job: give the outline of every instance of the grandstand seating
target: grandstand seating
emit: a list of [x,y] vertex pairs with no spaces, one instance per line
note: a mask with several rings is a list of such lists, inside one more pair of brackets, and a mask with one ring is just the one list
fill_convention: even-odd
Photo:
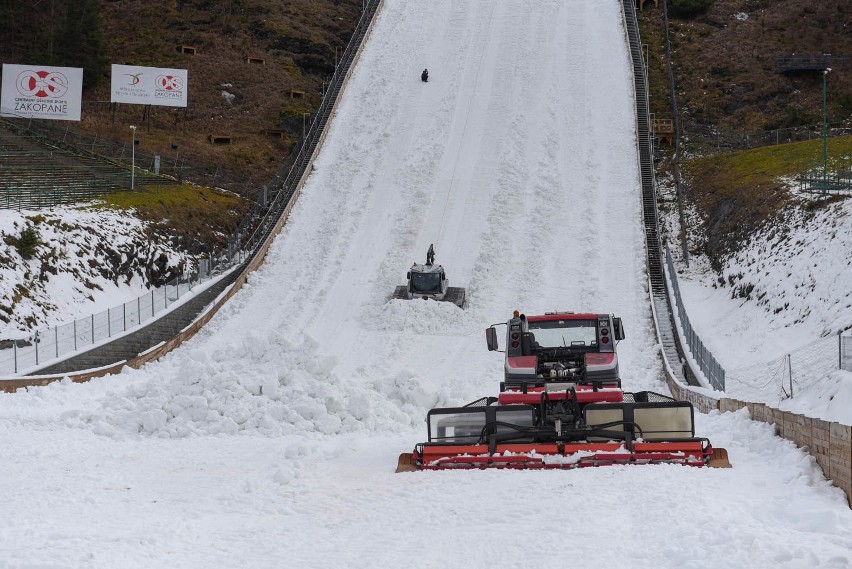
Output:
[[[54,144],[44,138],[17,131],[5,123],[0,123],[0,208],[11,209],[39,208],[90,200],[110,192],[130,188],[131,171],[128,166],[71,146]],[[136,187],[175,184],[176,180],[141,169],[136,165]]]

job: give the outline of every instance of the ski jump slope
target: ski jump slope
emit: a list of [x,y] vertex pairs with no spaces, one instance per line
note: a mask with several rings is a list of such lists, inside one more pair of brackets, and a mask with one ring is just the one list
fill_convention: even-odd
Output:
[[[397,456],[425,438],[425,413],[434,405],[459,404],[498,391],[502,358],[486,351],[483,328],[506,319],[514,308],[531,313],[548,310],[609,311],[623,317],[628,337],[619,347],[625,388],[664,391],[647,294],[629,61],[618,0],[433,0],[426,2],[386,0],[332,121],[330,132],[288,223],[262,267],[199,335],[157,363],[80,385],[64,382],[0,398],[0,487],[4,496],[0,528],[0,568],[419,567],[515,568],[562,564],[578,567],[849,567],[852,563],[852,516],[841,491],[830,486],[808,456],[741,414],[697,416],[698,432],[729,450],[734,469],[694,469],[669,465],[538,472],[452,472],[393,474]],[[422,262],[431,242],[453,285],[468,287],[469,307],[464,311],[445,303],[386,300],[414,260]],[[418,79],[424,66],[431,70],[428,85]]]

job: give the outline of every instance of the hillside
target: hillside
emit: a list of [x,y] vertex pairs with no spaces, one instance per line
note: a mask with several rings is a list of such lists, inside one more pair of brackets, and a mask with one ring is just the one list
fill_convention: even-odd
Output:
[[[779,57],[831,54],[836,57],[826,81],[827,118],[832,135],[849,133],[852,117],[852,9],[845,0],[827,0],[817,3],[794,0],[716,0],[707,11],[693,18],[669,17],[669,33],[682,146],[685,206],[697,214],[688,228],[693,253],[707,254],[712,265],[718,270],[728,256],[735,254],[760,228],[798,200],[790,191],[791,182],[802,168],[822,160],[821,138],[823,113],[823,80],[821,73],[812,71],[779,72]],[[639,16],[644,41],[648,44],[651,108],[657,118],[673,118],[666,62],[663,2],[656,9],[650,0]],[[673,172],[673,148],[663,142],[659,147],[658,176],[667,184]],[[849,138],[831,138],[828,143],[828,159],[849,160]],[[737,152],[767,146],[766,152]],[[811,140],[798,145],[786,143]]]
[[[684,128],[691,145],[703,143],[713,147],[720,140],[728,144],[744,144],[746,134],[763,143],[776,139],[765,135],[773,130],[808,127],[819,129],[822,122],[822,76],[813,72],[778,73],[778,59],[783,57],[827,54],[850,57],[845,61],[835,61],[827,82],[828,118],[832,124],[848,123],[852,110],[852,9],[847,0],[823,0],[819,2],[804,2],[800,0],[716,0],[704,14],[688,19],[670,16],[670,34],[678,103]],[[651,110],[659,117],[672,117],[665,66],[662,1],[657,8],[648,0],[639,16],[643,39],[650,47]],[[783,142],[791,133],[780,132],[779,141]]]
[[[121,142],[130,138],[129,124],[139,125],[140,151],[154,152],[169,160],[186,160],[188,179],[248,194],[271,179],[301,134],[304,123],[319,103],[324,81],[335,72],[335,50],[346,46],[362,9],[362,0],[172,0],[154,3],[132,0],[75,3],[70,0],[0,0],[0,60],[7,63],[75,64],[59,51],[70,8],[90,3],[96,7],[100,20],[103,73],[86,81],[95,85],[85,88],[82,121],[73,127]],[[109,102],[109,63],[188,69],[190,86],[189,105],[186,109],[152,107],[149,115],[143,106],[121,105],[113,110]],[[213,145],[208,138],[212,134],[232,137],[229,145]],[[180,52],[180,46],[194,47],[195,55]],[[289,92],[296,91],[297,98],[291,98]]]

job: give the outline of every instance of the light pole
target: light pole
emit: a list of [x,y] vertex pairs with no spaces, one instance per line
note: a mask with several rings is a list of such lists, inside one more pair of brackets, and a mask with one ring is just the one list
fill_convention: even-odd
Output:
[[135,134],[137,126],[133,125],[129,125],[132,132],[132,139],[131,143],[132,155],[131,181],[131,191],[134,191],[135,187],[135,147],[136,141]]
[[827,190],[827,106],[826,83],[827,74],[831,71],[831,68],[825,68],[823,71],[823,105],[824,109],[823,124],[823,196]]

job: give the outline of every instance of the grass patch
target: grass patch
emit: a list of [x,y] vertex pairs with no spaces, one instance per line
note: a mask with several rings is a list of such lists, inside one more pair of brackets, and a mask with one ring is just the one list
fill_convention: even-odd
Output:
[[[739,194],[778,183],[780,178],[794,176],[809,165],[822,162],[823,149],[821,139],[759,148],[727,154],[701,157],[683,161],[684,172],[692,179],[694,191],[699,194],[707,190],[724,195]],[[833,157],[852,155],[852,136],[828,138],[827,146],[829,159]]]
[[[791,198],[782,179],[794,177],[804,168],[822,161],[822,140],[800,142],[685,160],[682,169],[688,189],[687,196],[698,208],[706,223],[706,252],[715,266],[724,254],[735,251],[740,243],[747,239],[749,234],[786,204]],[[828,158],[852,155],[852,137],[836,137],[828,140]]]
[[144,187],[136,191],[119,191],[104,196],[102,202],[93,207],[132,211],[142,220],[152,222],[155,230],[162,230],[179,239],[191,251],[213,243],[223,245],[227,237],[235,230],[248,211],[250,202],[233,193],[216,189],[186,184],[155,187]]

